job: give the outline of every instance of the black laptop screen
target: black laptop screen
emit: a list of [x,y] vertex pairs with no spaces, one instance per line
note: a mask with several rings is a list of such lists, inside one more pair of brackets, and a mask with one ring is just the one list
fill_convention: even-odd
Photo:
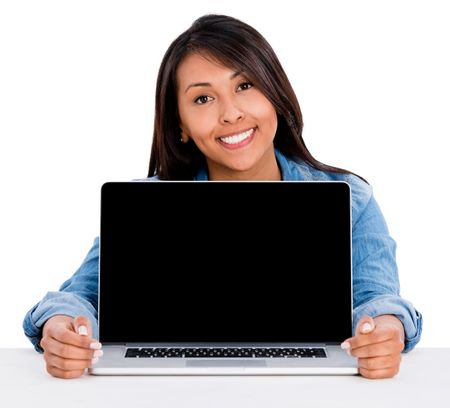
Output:
[[101,192],[100,278],[99,314],[100,341],[106,343],[137,343],[184,342],[233,343],[340,342],[351,335],[352,292],[351,267],[351,220],[350,187],[344,182],[163,182],[110,182],[103,184]]

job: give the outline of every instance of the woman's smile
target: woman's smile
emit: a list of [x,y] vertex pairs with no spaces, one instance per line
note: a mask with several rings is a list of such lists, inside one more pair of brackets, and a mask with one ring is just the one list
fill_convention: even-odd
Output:
[[220,144],[224,147],[228,149],[238,149],[242,147],[247,146],[253,140],[256,129],[256,127],[244,131],[229,135],[219,137],[218,140]]

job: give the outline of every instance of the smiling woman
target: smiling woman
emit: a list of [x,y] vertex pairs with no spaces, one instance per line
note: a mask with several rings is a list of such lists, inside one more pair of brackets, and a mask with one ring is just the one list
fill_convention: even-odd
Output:
[[[422,327],[422,316],[408,300],[401,298],[395,254],[396,245],[390,234],[368,182],[350,172],[324,164],[315,159],[306,147],[302,136],[303,120],[297,98],[281,65],[270,45],[254,28],[239,20],[224,15],[207,15],[198,19],[170,45],[162,61],[157,79],[154,130],[147,181],[166,180],[223,180],[344,181],[350,185],[352,194],[353,337],[342,340],[342,347],[358,359],[360,373],[367,378],[393,377],[399,370],[401,354],[413,349],[420,339]],[[98,265],[99,243],[98,238],[79,270],[55,292],[50,292],[26,314],[24,321],[25,333],[38,351],[43,352],[49,374],[70,379],[79,376],[102,356],[101,345],[94,340],[98,335]],[[324,317],[323,325],[333,318],[333,305],[330,305],[330,314]],[[301,273],[301,258],[298,265],[292,265],[292,273]],[[273,239],[268,230],[267,243]],[[298,217],[309,216],[299,213]]]
[[[177,70],[178,95],[178,105],[183,142],[188,143],[191,138],[195,145],[205,155],[210,179],[245,179],[254,178],[280,180],[281,176],[275,158],[273,141],[277,126],[277,115],[274,107],[261,91],[246,78],[243,72],[236,72],[201,54],[193,53],[184,59]],[[201,79],[208,79],[200,83]]]
[[306,147],[302,137],[303,121],[300,107],[294,91],[273,49],[261,34],[248,24],[228,16],[216,15],[206,15],[195,21],[190,28],[177,37],[168,48],[161,64],[157,81],[153,142],[148,177],[155,176],[161,179],[193,179],[202,168],[207,170],[209,179],[263,179],[280,180],[282,176],[275,158],[275,149],[290,157],[296,157],[316,169],[338,173],[351,173],[345,170],[325,165],[314,158]]

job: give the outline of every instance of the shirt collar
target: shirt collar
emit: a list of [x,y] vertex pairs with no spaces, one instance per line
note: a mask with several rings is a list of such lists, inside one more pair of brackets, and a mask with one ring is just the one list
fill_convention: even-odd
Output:
[[[305,175],[300,172],[298,166],[291,160],[287,159],[287,157],[277,149],[275,149],[275,153],[277,162],[281,172],[281,176],[282,180],[303,180],[306,178]],[[206,167],[201,167],[194,179],[196,181],[208,181],[208,172]]]

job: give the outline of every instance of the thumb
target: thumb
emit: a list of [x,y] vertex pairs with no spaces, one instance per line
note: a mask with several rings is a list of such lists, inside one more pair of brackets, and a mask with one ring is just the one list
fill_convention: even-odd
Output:
[[78,316],[73,319],[73,327],[75,332],[83,336],[87,336],[92,337],[92,327],[89,318],[85,316]]
[[368,316],[364,316],[359,320],[356,331],[358,333],[367,334],[373,331],[375,327],[375,322],[372,317]]

